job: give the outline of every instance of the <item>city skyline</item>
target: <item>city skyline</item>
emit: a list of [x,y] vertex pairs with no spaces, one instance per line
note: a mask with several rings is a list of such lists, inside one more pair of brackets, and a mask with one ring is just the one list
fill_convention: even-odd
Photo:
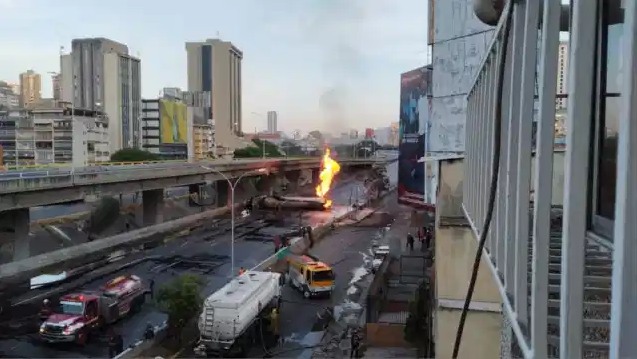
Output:
[[[230,3],[215,1],[196,1],[187,8],[197,8],[174,21],[178,26],[166,26],[160,22],[138,21],[150,18],[175,18],[174,7],[144,0],[133,3],[118,0],[106,6],[96,2],[71,0],[54,6],[36,0],[4,1],[0,2],[0,29],[14,35],[0,38],[0,79],[15,83],[20,73],[32,68],[43,76],[42,98],[52,97],[51,82],[47,73],[59,71],[59,46],[70,48],[71,39],[102,36],[127,45],[131,55],[142,59],[142,97],[153,98],[164,86],[188,88],[185,43],[215,37],[232,42],[244,51],[243,98],[243,121],[245,130],[262,124],[262,119],[252,116],[251,112],[264,113],[275,107],[280,116],[279,128],[299,128],[306,131],[316,129],[337,132],[351,128],[375,127],[384,126],[395,120],[398,104],[396,97],[399,89],[395,74],[426,63],[426,25],[428,8],[425,2],[409,0],[400,7],[386,0],[367,2],[361,0],[322,2],[317,1],[268,3],[247,0]],[[79,15],[88,12],[100,13],[98,17]]]

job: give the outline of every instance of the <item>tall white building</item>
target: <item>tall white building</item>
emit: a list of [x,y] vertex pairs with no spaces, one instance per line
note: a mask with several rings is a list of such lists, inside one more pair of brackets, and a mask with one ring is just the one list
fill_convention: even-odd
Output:
[[230,150],[245,146],[239,137],[242,133],[242,64],[243,52],[231,43],[217,39],[208,39],[202,42],[186,42],[187,62],[188,92],[209,92],[211,97],[210,105],[207,118],[215,120],[215,142],[217,146]]
[[278,131],[278,126],[277,122],[278,118],[278,115],[276,111],[268,111],[267,114],[267,132],[271,134],[277,133]]
[[[559,44],[558,59],[558,67],[557,90],[556,94],[566,94],[567,85],[568,57],[568,42],[562,42]],[[567,102],[567,98],[558,98],[556,101],[556,109],[562,109],[566,108]]]
[[104,86],[103,107],[111,122],[109,127],[111,142],[111,152],[115,152],[123,148],[137,148],[141,147],[142,108],[141,103],[141,67],[140,60],[131,56],[113,52],[106,52],[103,60],[105,77],[103,81]]
[[127,46],[112,40],[104,38],[88,38],[72,40],[72,50],[70,54],[61,54],[61,98],[63,102],[73,103],[76,108],[92,109],[105,112],[111,124],[108,126],[110,138],[110,152],[115,152],[126,147],[139,147],[141,143],[140,135],[141,127],[141,72],[139,59],[129,56]]

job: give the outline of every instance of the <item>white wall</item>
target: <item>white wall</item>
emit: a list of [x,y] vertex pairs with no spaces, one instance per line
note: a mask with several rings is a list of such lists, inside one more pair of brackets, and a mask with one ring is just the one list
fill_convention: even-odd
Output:
[[120,108],[121,104],[119,64],[119,56],[114,53],[106,53],[104,56],[104,74],[105,78],[103,79],[104,87],[104,110],[109,119],[109,146],[111,154],[123,148],[122,137],[122,127],[121,112]]
[[432,46],[433,69],[432,78],[432,91],[431,108],[429,121],[428,152],[464,152],[466,109],[466,96],[472,84],[493,34],[492,28],[481,23],[473,14],[472,0],[429,0],[434,2],[434,42]]

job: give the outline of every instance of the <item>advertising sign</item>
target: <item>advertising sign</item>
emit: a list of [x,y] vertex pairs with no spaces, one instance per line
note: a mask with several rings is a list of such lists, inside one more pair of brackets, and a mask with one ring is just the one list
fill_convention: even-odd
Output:
[[423,161],[425,153],[425,135],[427,123],[428,99],[431,71],[430,67],[421,67],[401,75],[399,135],[398,192],[398,202],[418,208],[426,209],[424,194],[425,184],[425,165]]
[[174,101],[164,100],[160,100],[160,112],[161,116],[160,127],[161,139],[163,144],[182,144],[187,143],[187,108],[186,104]]

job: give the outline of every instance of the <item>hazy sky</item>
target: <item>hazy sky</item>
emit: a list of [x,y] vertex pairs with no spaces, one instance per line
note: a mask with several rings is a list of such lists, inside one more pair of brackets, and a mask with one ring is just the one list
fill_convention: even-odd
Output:
[[299,128],[305,131],[315,129],[337,132],[353,128],[386,126],[397,120],[399,112],[399,74],[426,64],[428,0],[189,0],[177,1],[155,0],[67,0],[61,1],[39,0],[0,0],[0,79],[17,83],[19,73],[31,69],[43,74],[43,97],[51,94],[49,71],[59,71],[59,46],[70,48],[71,38],[106,37],[127,44],[132,55],[142,59],[142,97],[155,98],[162,87],[175,86],[186,88],[186,61],[185,42],[217,37],[232,42],[244,52],[243,68],[244,132],[251,132],[256,127],[264,129],[267,121],[252,114],[275,110],[279,112],[279,130],[289,131]]

